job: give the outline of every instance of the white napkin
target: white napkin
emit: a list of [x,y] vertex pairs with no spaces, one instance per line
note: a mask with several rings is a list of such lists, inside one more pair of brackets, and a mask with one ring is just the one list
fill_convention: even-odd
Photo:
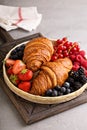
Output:
[[16,7],[6,6],[0,5],[0,26],[6,30],[7,31],[9,31],[13,29],[20,28],[24,29],[25,30],[30,31],[35,30],[40,23],[42,18],[42,14],[39,14],[37,10],[37,7]]

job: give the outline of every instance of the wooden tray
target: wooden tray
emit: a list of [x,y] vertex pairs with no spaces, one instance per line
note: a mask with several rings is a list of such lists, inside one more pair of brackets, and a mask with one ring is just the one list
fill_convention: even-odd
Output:
[[[7,32],[0,28],[0,35],[3,42],[4,43],[0,45],[0,78],[1,76],[0,81],[0,85],[4,90],[5,92],[8,96],[14,105],[17,109],[21,116],[24,120],[27,123],[25,124],[30,124],[40,120],[51,116],[67,110],[77,106],[79,105],[87,102],[87,90],[86,90],[78,97],[72,100],[65,103],[58,104],[52,105],[51,104],[49,105],[33,103],[23,99],[19,97],[11,91],[5,83],[3,79],[2,70],[2,62],[7,52],[16,45],[22,42],[33,39],[34,38],[42,36],[40,33],[34,34],[20,39],[14,40]],[[5,48],[7,49],[4,49]]]

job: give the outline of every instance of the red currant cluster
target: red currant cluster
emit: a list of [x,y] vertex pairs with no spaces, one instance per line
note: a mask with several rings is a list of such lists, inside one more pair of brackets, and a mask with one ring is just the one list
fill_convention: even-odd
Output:
[[51,59],[53,61],[59,58],[69,57],[69,56],[78,52],[79,52],[80,48],[77,42],[72,43],[74,42],[69,42],[65,36],[64,38],[61,39],[63,40],[59,39],[57,40],[54,46],[54,53]]
[[87,77],[87,60],[85,56],[85,54],[86,54],[84,50],[80,50],[79,44],[76,42],[69,42],[65,36],[64,38],[61,39],[63,40],[59,39],[57,40],[54,45],[54,54],[52,56],[51,60],[53,61],[59,58],[69,57],[72,61],[73,65],[72,70],[76,71],[81,67],[83,67],[86,75]]

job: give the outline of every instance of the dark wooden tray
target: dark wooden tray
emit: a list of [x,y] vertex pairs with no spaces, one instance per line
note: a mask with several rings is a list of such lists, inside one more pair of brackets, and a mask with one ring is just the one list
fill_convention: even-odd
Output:
[[50,105],[40,104],[33,103],[25,100],[19,97],[11,91],[5,83],[3,79],[2,64],[4,58],[6,54],[10,49],[16,45],[25,41],[30,40],[34,38],[42,36],[40,33],[35,34],[19,39],[15,40],[8,34],[9,33],[0,28],[0,35],[3,42],[4,43],[0,45],[0,85],[3,89],[6,94],[7,94],[9,98],[17,109],[21,116],[24,120],[27,123],[25,124],[30,124],[43,119],[51,116],[62,112],[70,109],[79,105],[87,102],[87,90],[85,90],[85,92],[78,97],[72,100],[65,103],[51,105],[50,103]]

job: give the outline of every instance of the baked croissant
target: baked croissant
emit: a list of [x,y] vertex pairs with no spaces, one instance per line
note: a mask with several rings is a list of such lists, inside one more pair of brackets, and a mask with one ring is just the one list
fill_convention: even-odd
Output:
[[43,64],[51,60],[51,57],[54,51],[52,43],[49,39],[42,37],[38,38],[37,38],[33,40],[32,40],[28,43],[27,44],[25,47],[24,52],[23,60],[26,64],[27,68],[32,70],[33,71],[37,71],[41,66]]
[[53,88],[57,85],[58,85],[62,86],[65,81],[68,77],[68,74],[72,67],[72,63],[70,59],[68,58],[62,58],[64,59],[59,59],[53,62],[47,62],[45,65],[41,66],[41,70],[34,80],[33,80],[31,89],[30,93],[36,95],[44,95],[44,94],[48,89]]

